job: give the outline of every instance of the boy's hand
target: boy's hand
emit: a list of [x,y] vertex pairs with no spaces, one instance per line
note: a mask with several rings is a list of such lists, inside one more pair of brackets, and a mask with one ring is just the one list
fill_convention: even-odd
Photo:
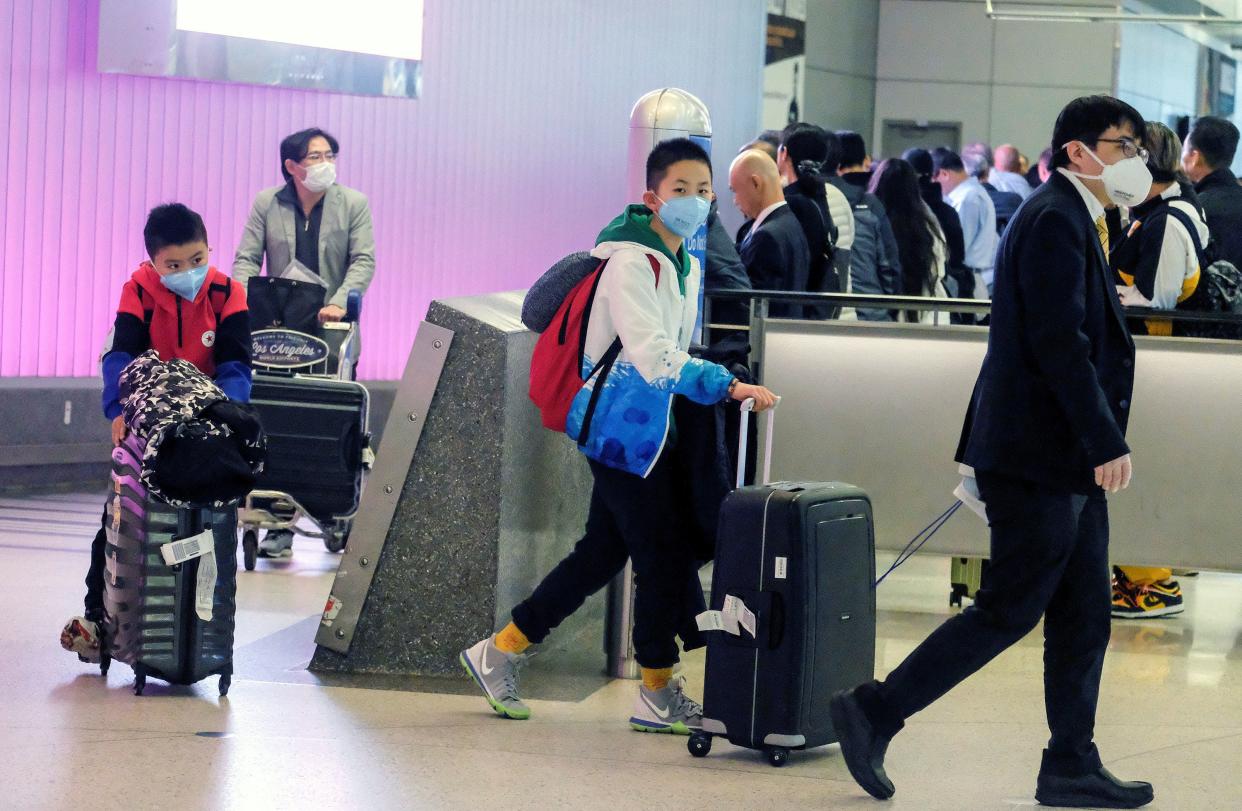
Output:
[[124,419],[123,415],[119,415],[112,421],[111,428],[111,435],[114,446],[119,446],[128,433],[128,429]]
[[778,397],[765,387],[739,383],[734,389],[732,397],[735,401],[742,402],[750,398],[755,399],[754,412],[759,413],[767,410],[775,406]]
[[340,322],[346,313],[344,309],[335,305],[327,305],[319,311],[318,319],[321,324],[327,322]]

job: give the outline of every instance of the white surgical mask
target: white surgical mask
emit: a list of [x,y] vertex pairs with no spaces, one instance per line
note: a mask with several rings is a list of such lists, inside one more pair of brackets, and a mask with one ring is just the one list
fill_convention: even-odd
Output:
[[334,162],[323,161],[309,167],[303,184],[305,188],[314,193],[324,192],[333,185],[336,179],[336,171]]
[[1088,179],[1097,179],[1103,182],[1107,196],[1118,206],[1132,207],[1140,204],[1147,199],[1153,182],[1151,173],[1142,157],[1136,155],[1113,164],[1106,164],[1089,148],[1084,143],[1083,147],[1092,158],[1103,167],[1101,175],[1086,175],[1071,171],[1077,177]]

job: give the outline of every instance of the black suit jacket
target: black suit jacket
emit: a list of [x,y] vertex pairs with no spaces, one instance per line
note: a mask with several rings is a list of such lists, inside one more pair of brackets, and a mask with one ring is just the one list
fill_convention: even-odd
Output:
[[1095,493],[1094,468],[1129,453],[1125,437],[1133,385],[1135,350],[1094,224],[1078,191],[1066,177],[1057,173],[1030,196],[1012,220],[999,246],[988,348],[965,421],[956,459],[977,469],[1031,481],[1065,492]]
[[1228,260],[1236,266],[1242,267],[1242,189],[1233,173],[1228,169],[1219,169],[1202,179],[1195,187],[1205,214],[1214,252],[1214,258]]
[[[806,239],[798,220],[788,205],[782,205],[765,218],[757,231],[751,232],[753,220],[744,224],[738,234],[738,250],[754,289],[807,292],[810,256]],[[769,310],[770,316],[786,318],[803,318],[803,306],[773,303]]]

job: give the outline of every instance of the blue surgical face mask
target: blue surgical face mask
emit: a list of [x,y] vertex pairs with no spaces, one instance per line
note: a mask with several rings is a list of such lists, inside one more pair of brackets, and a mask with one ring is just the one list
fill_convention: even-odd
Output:
[[160,277],[161,283],[173,293],[192,302],[196,297],[208,273],[208,265],[204,264],[200,266],[168,274]]
[[710,210],[710,202],[706,197],[695,196],[677,197],[666,202],[655,196],[663,205],[657,213],[661,220],[671,231],[684,239],[690,239],[705,221]]

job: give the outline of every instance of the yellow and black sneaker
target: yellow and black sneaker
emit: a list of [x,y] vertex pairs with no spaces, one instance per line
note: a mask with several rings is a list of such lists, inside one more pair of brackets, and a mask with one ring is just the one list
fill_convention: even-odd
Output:
[[1184,612],[1183,596],[1179,584],[1174,579],[1145,585],[1135,585],[1120,571],[1114,568],[1112,606],[1112,617],[1140,619],[1166,617]]

